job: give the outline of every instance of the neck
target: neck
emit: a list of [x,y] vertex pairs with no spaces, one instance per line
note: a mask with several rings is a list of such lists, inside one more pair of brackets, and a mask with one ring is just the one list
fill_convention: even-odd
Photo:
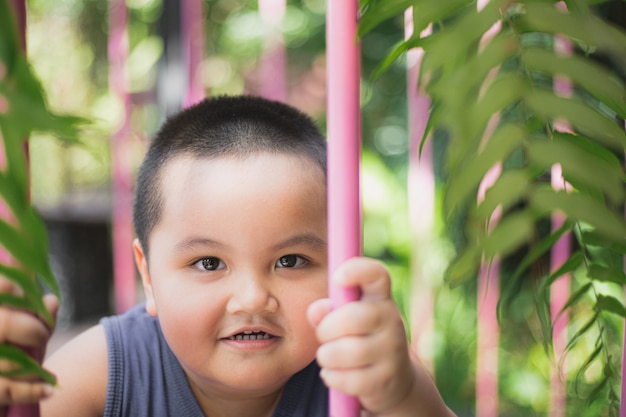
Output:
[[271,417],[277,405],[283,389],[270,393],[257,396],[251,395],[237,395],[237,396],[218,394],[208,394],[195,384],[191,383],[191,389],[206,417]]

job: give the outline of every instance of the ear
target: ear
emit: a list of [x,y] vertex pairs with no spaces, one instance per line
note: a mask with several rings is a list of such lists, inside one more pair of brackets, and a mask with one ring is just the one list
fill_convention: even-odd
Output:
[[133,240],[133,249],[136,265],[141,277],[146,300],[146,311],[152,316],[157,316],[157,311],[156,304],[153,293],[151,279],[149,271],[147,258],[144,253],[142,246],[138,239]]

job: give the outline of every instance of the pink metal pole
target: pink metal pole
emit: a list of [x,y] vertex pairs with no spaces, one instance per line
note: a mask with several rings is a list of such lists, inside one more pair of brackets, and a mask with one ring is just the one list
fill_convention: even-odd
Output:
[[[327,83],[328,169],[328,247],[329,279],[340,264],[349,258],[361,255],[361,218],[359,181],[360,169],[360,47],[357,40],[358,0],[327,0]],[[330,417],[358,417],[360,413],[360,405],[357,399],[334,390],[330,390]],[[330,284],[329,295],[335,307],[359,299],[359,290],[338,288]]]
[[[435,178],[432,157],[432,142],[429,138],[425,143],[420,157],[419,149],[429,116],[430,100],[418,83],[420,70],[424,51],[420,47],[407,51],[407,98],[410,145],[409,156],[408,191],[409,213],[414,245],[412,260],[412,278],[413,294],[411,302],[411,331],[414,346],[426,368],[434,375],[433,351],[430,337],[433,333],[434,323],[434,301],[432,291],[423,278],[422,268],[424,248],[431,242],[434,219],[435,193]],[[413,21],[413,10],[411,6],[405,13],[405,39],[411,38],[414,32]],[[421,33],[422,37],[428,36],[432,30],[430,26]]]
[[109,37],[108,50],[110,65],[109,84],[112,91],[122,103],[124,109],[122,122],[112,139],[113,225],[113,261],[116,309],[118,313],[124,312],[134,305],[136,292],[135,272],[132,254],[133,229],[132,222],[132,171],[128,143],[131,138],[131,127],[130,122],[131,102],[127,84],[128,82],[125,67],[129,49],[127,30],[128,15],[125,0],[109,0]]
[[[499,335],[500,331],[497,319],[497,307],[500,291],[499,279],[500,273],[500,261],[498,256],[489,262],[483,259],[480,269],[477,296],[478,315],[477,326],[477,359],[476,382],[476,417],[497,417],[499,397],[498,384],[498,374],[499,362],[498,357]],[[493,185],[502,172],[502,163],[497,163],[485,176],[479,187],[478,198],[479,202],[483,200],[487,189]],[[501,22],[497,21],[483,36],[480,43],[482,49],[501,29]],[[498,113],[490,119],[482,141],[487,141],[499,123],[500,117]],[[501,207],[497,207],[489,222],[489,231],[497,225],[501,216]],[[487,84],[493,79],[500,68],[494,68],[488,76]],[[477,6],[479,11],[485,7],[489,0],[479,0]]]
[[[566,383],[564,374],[560,370],[565,365],[564,351],[567,344],[567,325],[570,316],[566,311],[557,316],[567,302],[570,292],[571,274],[567,273],[556,280],[551,286],[550,299],[550,306],[553,325],[553,345],[555,357],[555,363],[551,370],[551,381],[549,417],[564,417],[566,405]],[[550,269],[551,273],[557,271],[570,256],[571,238],[571,233],[568,232],[561,237],[552,248],[551,253]],[[561,76],[554,76],[554,89],[556,94],[567,98],[572,95],[573,89],[571,81]],[[572,42],[562,36],[556,36],[554,42],[556,52],[561,55],[571,55],[573,51]],[[554,189],[561,190],[566,188],[560,165],[554,165],[551,171],[551,182]],[[555,212],[552,216],[552,231],[558,230],[563,224],[565,220],[564,215]],[[556,131],[563,132],[572,132],[571,127],[566,123],[558,120],[554,122]],[[558,2],[557,7],[563,11],[567,11],[567,7],[564,2]]]
[[286,6],[286,0],[259,0],[259,12],[267,30],[265,38],[263,54],[261,58],[260,68],[261,76],[261,95],[266,98],[279,101],[286,102],[288,94],[287,89],[286,58],[284,41],[280,25],[284,17]]
[[[499,334],[500,330],[497,320],[497,306],[500,290],[499,282],[500,268],[499,258],[494,258],[490,264],[484,259],[481,263],[477,294],[478,298],[477,347],[476,394],[476,417],[498,417],[498,369],[499,365],[498,356]],[[499,162],[486,174],[479,188],[479,201],[483,200],[487,189],[491,187],[500,175],[503,167]],[[493,213],[489,223],[489,230],[496,226],[501,216],[501,207],[498,207]]]
[[202,100],[205,96],[201,71],[201,66],[204,54],[204,10],[202,0],[181,0],[182,29],[183,33],[183,52],[186,63],[188,81],[187,84],[187,90],[184,99],[183,106],[188,107]]

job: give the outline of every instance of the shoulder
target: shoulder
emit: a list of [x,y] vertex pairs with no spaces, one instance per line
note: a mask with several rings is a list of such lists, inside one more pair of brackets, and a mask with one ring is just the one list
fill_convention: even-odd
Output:
[[48,399],[41,403],[42,416],[51,417],[91,416],[98,417],[103,415],[106,398],[108,375],[108,358],[106,338],[104,329],[102,325],[97,325],[82,333],[52,354],[45,362],[44,366],[57,376],[58,386],[54,394]]

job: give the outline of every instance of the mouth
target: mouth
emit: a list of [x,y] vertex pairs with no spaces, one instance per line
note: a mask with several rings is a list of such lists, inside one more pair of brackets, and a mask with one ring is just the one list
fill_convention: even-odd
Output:
[[226,340],[241,341],[268,340],[277,337],[266,332],[258,330],[253,330],[251,331],[244,331],[230,336],[226,338]]

